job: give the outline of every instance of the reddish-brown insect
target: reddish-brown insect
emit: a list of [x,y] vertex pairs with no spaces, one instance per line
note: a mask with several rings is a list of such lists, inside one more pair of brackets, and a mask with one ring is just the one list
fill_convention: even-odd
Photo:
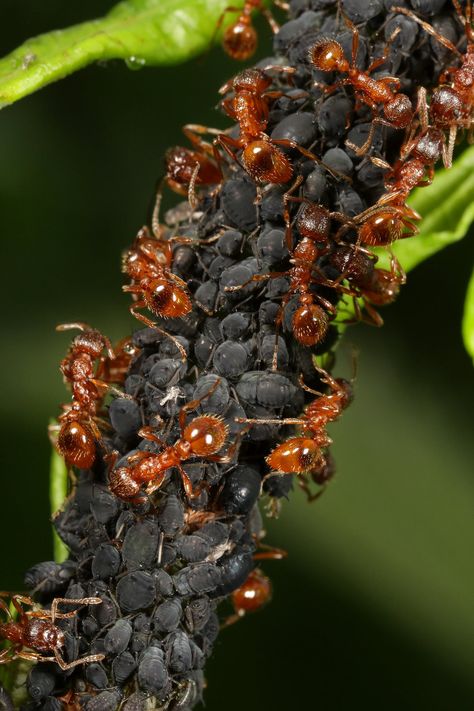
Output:
[[[61,604],[78,606],[85,605],[97,605],[102,602],[101,598],[95,597],[77,599],[55,598],[52,603],[50,611],[40,610],[25,610],[23,605],[34,606],[34,601],[28,597],[2,592],[0,596],[10,598],[12,604],[18,615],[16,620],[13,619],[8,606],[4,600],[0,598],[0,609],[4,611],[8,618],[7,622],[0,624],[0,638],[9,641],[13,645],[0,652],[0,665],[19,658],[39,662],[56,662],[63,671],[68,670],[80,665],[103,660],[105,655],[99,654],[86,656],[68,663],[62,657],[60,651],[65,642],[64,632],[55,624],[56,619],[69,618],[77,614],[77,610],[67,613],[59,613],[57,607]],[[44,653],[51,653],[55,656],[44,656]],[[24,651],[25,648],[36,651]]]
[[[317,483],[325,478],[322,474],[328,465],[328,459],[325,450],[332,442],[326,431],[327,423],[336,421],[353,400],[353,391],[352,384],[344,379],[335,379],[327,372],[317,367],[323,383],[329,386],[330,392],[326,394],[318,393],[301,383],[303,388],[319,396],[308,405],[302,417],[298,418],[268,419],[250,419],[238,418],[238,422],[257,424],[298,425],[304,431],[302,435],[291,437],[276,447],[265,459],[273,472],[284,474],[309,474]],[[321,495],[321,491],[314,495],[310,493],[309,489],[304,479],[299,478],[300,484],[307,494],[309,500],[313,500]]]
[[236,590],[232,594],[231,598],[235,613],[228,617],[223,624],[224,628],[236,622],[249,612],[254,612],[259,610],[270,601],[272,594],[271,580],[258,569],[254,569],[249,575],[244,583]]
[[101,433],[96,423],[97,409],[103,397],[104,391],[111,388],[110,384],[96,377],[96,363],[99,363],[97,371],[101,369],[101,364],[105,357],[103,353],[104,349],[111,362],[115,358],[109,339],[96,330],[83,323],[60,324],[56,330],[60,331],[78,329],[82,332],[74,338],[68,353],[61,363],[60,368],[66,382],[70,384],[72,391],[72,402],[63,406],[64,412],[59,416],[60,428],[55,444],[67,463],[82,468],[89,468],[94,464],[96,453],[96,442],[101,442]]
[[[392,253],[390,263],[390,269],[374,268],[378,257],[357,246],[341,245],[333,249],[329,257],[329,263],[341,272],[340,280],[347,280],[350,286],[348,292],[353,298],[355,315],[357,320],[365,320],[374,325],[383,326],[383,319],[373,306],[383,306],[393,302],[399,294],[400,288],[406,281],[406,276],[396,257]],[[363,315],[359,302],[362,297],[367,318]]]
[[214,141],[217,159],[220,159],[219,147],[233,160],[237,162],[258,183],[268,183],[283,184],[288,182],[293,174],[293,167],[289,159],[278,146],[295,149],[306,157],[319,163],[322,163],[313,153],[300,146],[296,142],[289,139],[271,139],[266,132],[269,110],[269,103],[284,93],[280,91],[268,91],[272,81],[268,72],[272,70],[291,75],[294,71],[293,67],[269,66],[263,70],[257,69],[244,70],[220,89],[221,95],[233,91],[233,96],[222,99],[222,106],[227,115],[233,120],[237,121],[240,129],[238,138],[234,138],[224,133],[203,126],[191,125],[187,127],[200,134],[209,133],[218,135]]
[[358,69],[356,64],[359,42],[359,32],[353,23],[345,16],[344,20],[352,32],[352,50],[351,63],[346,59],[343,48],[336,40],[324,38],[318,41],[310,50],[309,54],[310,60],[316,68],[323,71],[330,72],[334,71],[346,73],[348,75],[331,86],[320,87],[327,93],[331,93],[340,86],[349,85],[353,87],[357,99],[371,108],[374,112],[378,111],[378,106],[382,107],[383,117],[379,116],[374,117],[367,139],[363,145],[359,147],[351,143],[345,143],[358,155],[364,154],[370,147],[377,124],[400,129],[408,127],[413,119],[413,110],[409,97],[399,92],[401,81],[396,77],[387,76],[376,80],[370,76],[371,72],[383,64],[387,58],[389,43],[381,57],[373,60],[366,71]]
[[[319,283],[331,286],[332,284],[315,273],[316,261],[329,249],[329,241],[331,218],[346,219],[339,213],[330,213],[326,208],[308,201],[290,197],[290,190],[285,196],[285,201],[292,200],[302,201],[304,204],[296,219],[295,224],[301,238],[291,254],[291,267],[286,271],[255,275],[247,282],[238,286],[226,287],[226,291],[235,291],[242,288],[252,282],[284,277],[289,278],[289,288],[282,300],[277,319],[277,328],[281,324],[285,308],[293,297],[298,296],[298,307],[292,317],[292,327],[294,335],[298,342],[306,346],[313,346],[321,342],[327,333],[330,317],[336,315],[336,309],[333,304],[313,291],[314,284]],[[286,213],[287,225],[287,240],[289,247],[292,241],[288,213]],[[274,364],[276,368],[276,354],[275,352]]]
[[231,6],[227,7],[222,14],[217,24],[216,31],[218,31],[227,13],[240,13],[235,22],[225,30],[222,45],[225,52],[233,59],[240,61],[244,61],[248,59],[255,53],[258,43],[258,36],[252,22],[252,12],[258,10],[266,18],[271,28],[274,33],[278,32],[279,27],[269,10],[264,5],[262,0],[245,0],[243,7],[239,8]]
[[186,360],[186,352],[177,339],[162,329],[153,321],[138,310],[148,308],[153,314],[162,318],[180,318],[192,310],[192,302],[185,282],[171,271],[172,261],[172,241],[164,238],[164,228],[160,225],[158,216],[162,193],[159,190],[152,218],[153,237],[146,225],[140,230],[130,250],[123,257],[123,271],[131,278],[132,284],[122,286],[123,291],[131,293],[135,300],[129,308],[130,313],[147,326],[155,329],[173,341],[181,354],[183,360]]
[[222,181],[222,174],[219,166],[216,162],[212,145],[206,142],[192,130],[192,126],[184,126],[183,132],[193,145],[193,149],[178,146],[168,149],[165,155],[166,169],[166,183],[176,193],[187,196],[193,209],[197,202],[195,194],[196,187],[216,185]]
[[218,415],[204,415],[196,417],[186,425],[186,412],[197,408],[199,403],[217,387],[219,379],[212,389],[201,398],[191,401],[181,408],[179,415],[179,422],[181,437],[172,445],[168,445],[155,434],[151,427],[143,427],[138,434],[143,438],[161,445],[164,449],[158,454],[139,450],[129,458],[127,466],[113,467],[109,477],[109,485],[112,492],[118,497],[125,500],[140,500],[141,484],[147,483],[146,494],[150,495],[162,485],[169,469],[176,467],[180,473],[186,494],[190,499],[197,495],[188,476],[180,463],[192,457],[202,457],[208,460],[224,462],[231,460],[230,451],[227,456],[216,456],[223,446],[228,436],[228,427]]
[[433,27],[416,16],[412,11],[402,7],[393,7],[393,11],[403,13],[418,23],[439,42],[452,51],[460,60],[460,67],[448,67],[440,77],[440,85],[432,92],[429,110],[432,122],[435,127],[449,132],[449,139],[445,162],[446,168],[451,166],[456,136],[459,129],[472,129],[474,118],[473,112],[474,102],[474,31],[472,25],[472,2],[468,0],[464,14],[458,0],[452,0],[455,10],[465,29],[467,41],[467,46],[465,54],[461,53],[455,45],[436,31]]

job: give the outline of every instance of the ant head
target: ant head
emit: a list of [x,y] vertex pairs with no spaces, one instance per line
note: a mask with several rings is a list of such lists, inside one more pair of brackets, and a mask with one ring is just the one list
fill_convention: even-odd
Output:
[[317,69],[328,72],[333,71],[346,71],[349,66],[342,47],[336,40],[328,39],[320,39],[309,51],[309,57],[310,61]]
[[323,207],[319,205],[311,203],[306,203],[297,218],[296,225],[299,232],[302,237],[306,237],[315,241],[326,243],[329,237],[330,223],[330,217],[328,211]]
[[384,112],[386,119],[392,123],[396,128],[404,128],[408,126],[413,119],[413,109],[409,97],[404,94],[396,94],[393,99],[386,104],[384,108]]
[[441,86],[433,92],[430,104],[430,114],[436,126],[444,128],[448,128],[455,123],[464,115],[466,108],[458,94],[450,86]]
[[233,89],[237,92],[240,91],[248,91],[260,94],[264,92],[272,83],[272,79],[262,70],[254,68],[250,68],[241,72],[233,79],[232,84]]
[[369,216],[359,229],[359,236],[360,242],[368,246],[384,246],[392,243],[400,238],[403,232],[404,226],[401,218],[402,212],[389,207],[383,208]]
[[78,334],[73,340],[73,347],[88,354],[94,358],[98,358],[101,354],[105,344],[104,338],[100,332],[94,329]]

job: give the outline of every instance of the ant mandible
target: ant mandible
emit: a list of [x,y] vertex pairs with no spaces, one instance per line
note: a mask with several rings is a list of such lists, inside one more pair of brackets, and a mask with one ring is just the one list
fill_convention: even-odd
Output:
[[[330,393],[322,394],[310,388],[300,380],[302,387],[309,392],[319,396],[308,405],[301,418],[265,419],[257,419],[237,418],[237,422],[257,424],[299,425],[305,434],[299,436],[291,437],[273,449],[271,453],[266,457],[266,462],[274,472],[285,474],[302,474],[309,473],[317,483],[327,480],[330,476],[323,476],[329,460],[323,452],[332,442],[325,429],[328,423],[337,420],[353,400],[353,390],[352,383],[342,378],[335,379],[325,370],[316,366],[316,370],[320,373],[322,382],[330,387]],[[320,491],[316,495],[311,494],[307,485],[303,480],[298,479],[310,502],[320,496],[324,490]]]
[[449,67],[440,75],[440,85],[432,92],[429,110],[434,124],[438,128],[449,131],[449,138],[445,164],[447,168],[451,167],[454,148],[457,132],[460,128],[471,129],[473,125],[474,85],[474,31],[472,25],[472,5],[471,0],[467,0],[465,15],[458,0],[452,0],[456,13],[464,26],[467,42],[466,53],[462,54],[455,45],[446,38],[438,33],[433,27],[419,18],[411,11],[406,8],[395,6],[392,10],[406,15],[418,23],[439,42],[452,51],[461,61],[461,65],[457,67]]
[[410,99],[406,94],[398,93],[401,83],[397,77],[386,76],[376,80],[369,75],[387,60],[389,44],[389,40],[382,55],[373,60],[366,71],[358,69],[356,64],[359,42],[359,33],[356,27],[347,17],[343,16],[345,22],[352,33],[352,48],[351,63],[346,59],[343,48],[337,40],[324,38],[318,41],[309,51],[310,62],[319,70],[329,72],[336,71],[346,73],[347,77],[340,80],[334,84],[321,87],[325,93],[331,93],[340,86],[351,85],[355,92],[356,98],[366,104],[375,112],[381,104],[384,118],[378,116],[373,118],[370,130],[366,140],[362,146],[357,146],[349,142],[345,142],[358,156],[363,155],[370,147],[377,124],[399,129],[408,127],[413,119],[413,111]]
[[98,404],[102,398],[104,389],[114,389],[107,383],[95,376],[95,362],[99,359],[100,364],[104,358],[103,354],[104,348],[110,360],[114,360],[114,353],[108,338],[86,324],[78,322],[58,325],[55,330],[60,331],[78,329],[82,332],[74,338],[67,355],[60,364],[60,368],[66,382],[71,383],[72,395],[72,402],[64,406],[64,411],[58,418],[60,424],[59,433],[55,444],[67,463],[86,470],[94,464],[96,452],[96,441],[101,441],[101,433],[95,421]]
[[252,23],[252,12],[258,10],[265,18],[274,34],[279,31],[279,26],[271,13],[264,5],[262,0],[245,0],[243,7],[239,8],[232,6],[227,7],[221,15],[217,23],[215,33],[219,30],[227,13],[240,13],[235,22],[225,30],[222,42],[223,49],[231,58],[240,61],[244,61],[248,59],[255,53],[258,43],[258,38],[257,33]]
[[[141,484],[148,482],[145,494],[150,495],[163,484],[168,470],[175,467],[179,470],[187,498],[194,498],[200,492],[194,492],[191,481],[180,463],[192,457],[203,457],[211,461],[227,462],[231,460],[237,444],[235,443],[226,456],[216,456],[228,437],[229,428],[218,415],[206,415],[195,417],[186,426],[186,415],[188,411],[196,409],[201,401],[212,393],[220,382],[218,379],[209,392],[198,399],[192,400],[181,408],[179,415],[179,424],[181,436],[173,445],[169,445],[158,437],[151,427],[143,427],[138,434],[145,439],[163,446],[163,451],[157,454],[139,450],[128,459],[128,465],[115,468],[113,462],[109,480],[110,489],[118,497],[127,501],[140,500]],[[116,462],[118,453],[113,456]]]
[[[61,629],[56,626],[55,620],[73,617],[77,614],[77,610],[67,613],[58,613],[58,604],[75,605],[97,605],[102,603],[102,599],[97,597],[75,599],[61,598],[55,598],[52,603],[50,611],[36,610],[25,611],[23,605],[34,606],[34,601],[26,596],[1,592],[0,597],[9,597],[18,617],[14,620],[8,606],[4,600],[0,599],[0,609],[4,611],[8,618],[7,622],[0,624],[0,638],[10,641],[12,646],[0,652],[0,665],[18,659],[22,659],[40,662],[56,662],[63,671],[71,669],[79,665],[103,660],[105,655],[101,654],[89,655],[68,663],[62,657],[60,651],[65,643],[65,636]],[[54,656],[43,656],[43,653],[52,652]],[[24,646],[37,651],[23,651]]]

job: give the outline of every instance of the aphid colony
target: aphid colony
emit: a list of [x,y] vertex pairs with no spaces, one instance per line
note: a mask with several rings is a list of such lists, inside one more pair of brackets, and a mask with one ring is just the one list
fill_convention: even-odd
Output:
[[[191,148],[173,147],[166,155],[166,168],[150,227],[143,227],[122,260],[131,314],[145,326],[114,347],[99,331],[79,322],[58,327],[79,329],[60,368],[72,394],[50,436],[74,475],[75,485],[62,510],[53,518],[56,531],[71,552],[68,561],[39,563],[26,573],[26,586],[45,609],[35,609],[31,598],[12,596],[19,620],[13,621],[6,601],[0,604],[6,618],[0,636],[13,642],[0,655],[0,663],[19,657],[45,662],[32,668],[28,675],[29,709],[146,709],[191,709],[202,697],[205,664],[220,628],[261,607],[271,596],[271,582],[258,566],[261,559],[282,557],[283,552],[265,547],[258,503],[262,496],[274,515],[297,481],[311,501],[321,495],[335,471],[328,428],[352,401],[352,381],[333,376],[334,349],[343,324],[362,320],[382,326],[379,307],[394,301],[406,275],[392,254],[389,269],[379,268],[372,247],[389,248],[397,239],[416,238],[418,215],[405,204],[413,188],[431,183],[437,161],[451,165],[456,134],[472,127],[474,58],[470,3],[464,10],[456,0],[443,3],[450,18],[450,38],[443,38],[433,28],[441,3],[423,3],[429,19],[419,17],[407,7],[345,1],[292,0],[289,4],[290,20],[279,28],[271,13],[255,0],[236,14],[223,40],[226,51],[236,59],[249,58],[257,45],[251,10],[263,10],[274,33],[274,55],[230,79],[221,89],[221,110],[235,125],[225,130],[190,124],[184,128]],[[186,199],[160,219],[161,190],[171,189]],[[72,612],[63,612],[64,605],[78,605]],[[216,610],[228,598],[230,609]]]

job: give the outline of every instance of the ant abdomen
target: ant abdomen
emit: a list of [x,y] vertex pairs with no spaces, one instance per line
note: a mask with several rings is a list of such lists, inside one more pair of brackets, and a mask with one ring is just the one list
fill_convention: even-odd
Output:
[[95,439],[91,430],[86,424],[73,420],[62,425],[58,435],[57,444],[58,449],[65,460],[69,465],[84,469],[90,468],[94,463],[96,451]]
[[293,316],[292,323],[293,332],[295,337],[300,344],[310,347],[318,344],[323,340],[327,332],[329,324],[329,319],[324,309],[316,304],[305,304],[299,307],[295,312]]
[[225,32],[222,44],[225,52],[233,59],[239,61],[244,61],[251,57],[255,52],[257,48],[258,40],[257,32],[251,24],[240,22],[227,28]]
[[248,146],[246,146],[242,154],[242,163],[249,174],[256,182],[282,184],[287,183],[291,178],[293,174],[293,169],[290,162],[283,152],[269,142],[264,140],[252,141]]
[[158,278],[152,280],[146,285],[145,298],[148,308],[154,313],[164,318],[178,318],[185,315],[191,311],[192,307],[191,301],[189,295],[175,283],[167,279]]

